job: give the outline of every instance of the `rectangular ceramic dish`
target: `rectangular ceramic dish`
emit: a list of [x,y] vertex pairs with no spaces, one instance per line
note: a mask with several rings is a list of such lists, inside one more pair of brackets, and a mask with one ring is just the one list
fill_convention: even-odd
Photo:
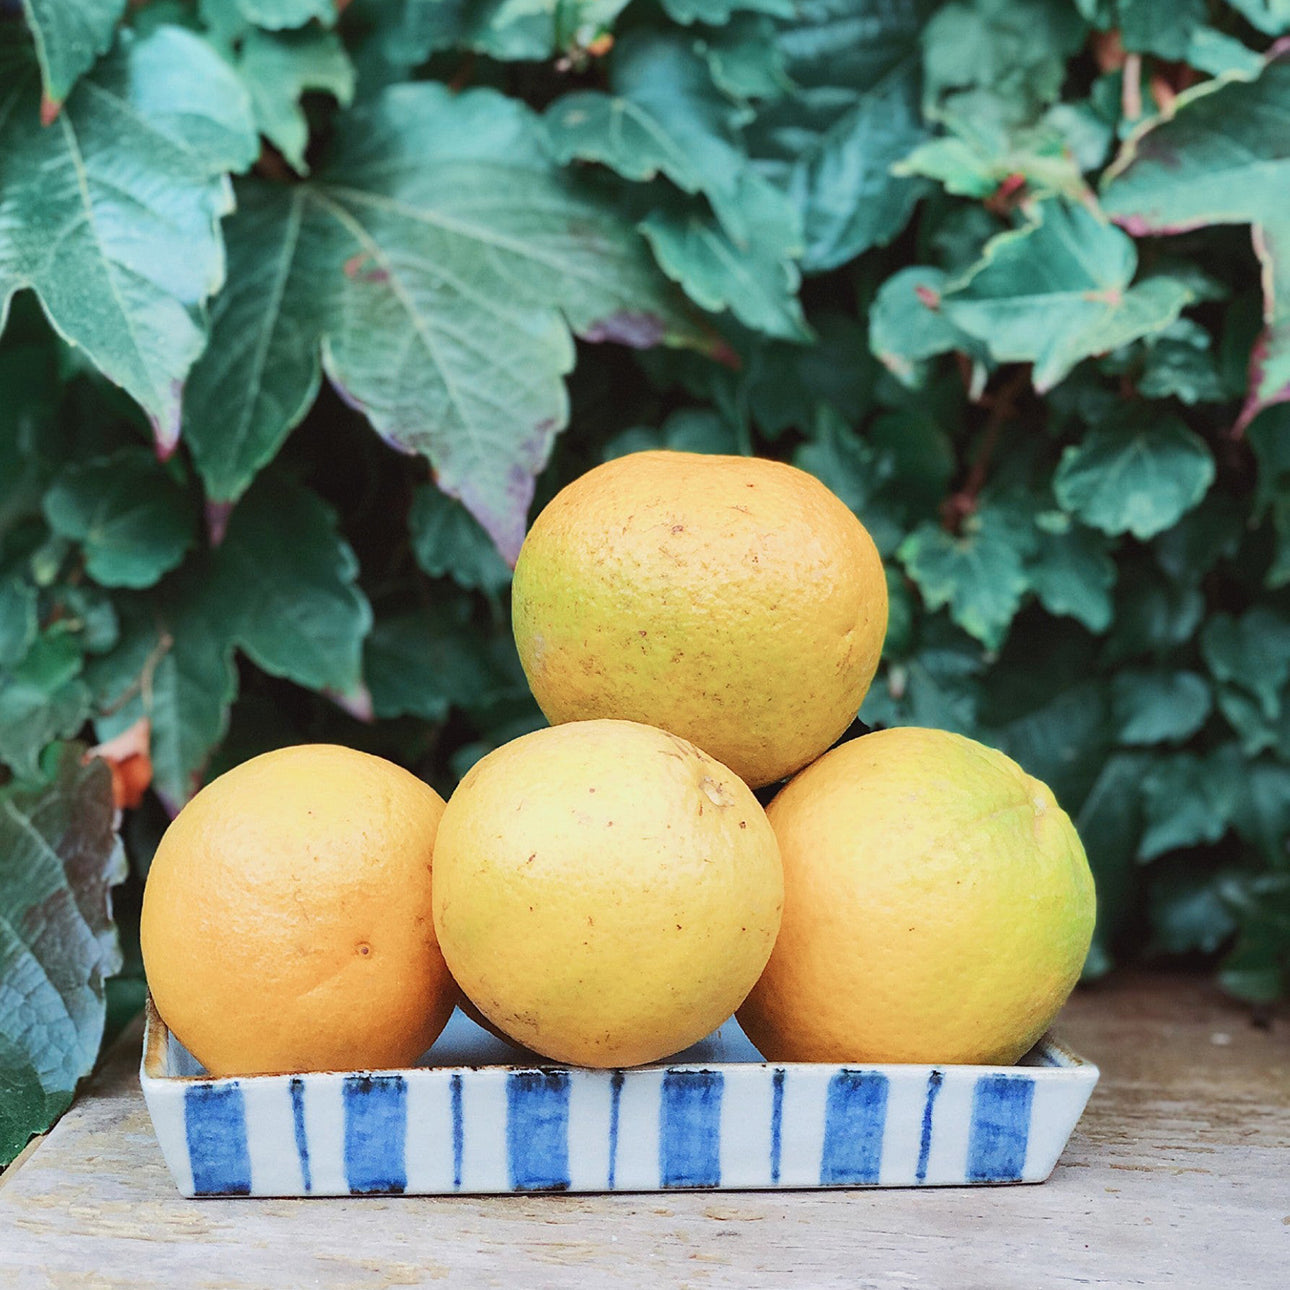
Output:
[[1042,1181],[1050,1174],[1098,1079],[1098,1070],[1047,1036],[1016,1067],[766,1064],[733,1022],[665,1065],[610,1071],[544,1064],[485,1033],[458,1012],[425,1059],[430,1064],[397,1071],[335,1072],[211,1079],[168,1031],[149,1002],[140,1081],[159,1142],[179,1192],[187,1196],[269,1196],[636,1191],[688,1188],[744,1189],[989,1184]]

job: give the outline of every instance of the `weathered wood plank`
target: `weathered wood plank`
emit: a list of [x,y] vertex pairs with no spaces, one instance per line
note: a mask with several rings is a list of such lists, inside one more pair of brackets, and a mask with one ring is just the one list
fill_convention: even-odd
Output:
[[1290,1023],[1279,1017],[1268,1030],[1252,1026],[1244,1012],[1195,979],[1136,976],[1075,997],[1062,1027],[1072,1045],[1101,1064],[1104,1078],[1053,1179],[1041,1186],[957,1190],[275,1201],[184,1201],[174,1192],[155,1143],[135,1078],[138,1031],[119,1046],[91,1088],[0,1192],[0,1287],[386,1287],[439,1281],[475,1286],[600,1284],[739,1288],[791,1282],[799,1287],[1181,1287],[1283,1289],[1290,1279]]

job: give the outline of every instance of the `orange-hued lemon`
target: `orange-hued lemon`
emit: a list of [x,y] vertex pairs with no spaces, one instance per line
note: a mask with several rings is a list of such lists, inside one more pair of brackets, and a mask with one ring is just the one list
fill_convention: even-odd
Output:
[[205,786],[181,811],[161,840],[147,877],[141,920],[142,950],[148,983],[159,1014],[182,1043],[215,1075],[410,1065],[434,1041],[450,1014],[457,995],[434,936],[431,906],[431,860],[444,801],[420,779],[384,759],[334,745],[309,745],[281,749],[249,760]]
[[728,1018],[758,977],[771,951],[779,923],[783,888],[778,850],[770,825],[751,791],[727,768],[678,737],[632,722],[602,720],[561,725],[525,735],[490,753],[468,772],[448,802],[436,843],[434,920],[443,952],[462,991],[491,1023],[525,1047],[556,1060],[598,1067],[635,1065],[668,1056],[703,1037]]
[[691,740],[755,787],[779,780],[823,753],[852,722],[878,665],[887,623],[887,589],[880,557],[868,533],[844,503],[815,478],[789,465],[761,459],[651,450],[625,456],[596,467],[562,490],[540,514],[524,542],[515,571],[512,606],[514,633],[524,669],[541,709],[553,723],[607,717],[654,724]]
[[768,967],[738,1014],[746,1033],[769,1060],[820,1062],[1013,1063],[1040,1037],[1067,998],[1079,975],[1090,943],[1095,911],[1093,876],[1073,825],[1048,788],[1000,752],[958,735],[917,727],[871,733],[832,750],[789,783],[767,809],[781,847],[785,874],[785,908],[781,932]]

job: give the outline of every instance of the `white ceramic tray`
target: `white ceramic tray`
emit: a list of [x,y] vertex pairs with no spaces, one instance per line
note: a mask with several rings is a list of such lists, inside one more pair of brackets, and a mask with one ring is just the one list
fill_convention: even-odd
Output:
[[211,1079],[168,1031],[149,1001],[141,1081],[159,1143],[178,1189],[185,1196],[265,1196],[640,1191],[686,1188],[748,1189],[1034,1183],[1048,1178],[1093,1089],[1099,1070],[1047,1036],[1015,1067],[893,1065],[853,1066],[765,1063],[733,1021],[667,1064],[613,1071],[555,1066],[504,1044],[457,1012],[421,1066],[410,1069]]

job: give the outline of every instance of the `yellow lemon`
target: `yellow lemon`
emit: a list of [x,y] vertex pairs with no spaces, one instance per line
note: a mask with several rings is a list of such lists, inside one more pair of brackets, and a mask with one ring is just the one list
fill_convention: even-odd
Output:
[[1042,1035],[1068,996],[1080,973],[1091,940],[1095,911],[1094,881],[1075,828],[1048,788],[1006,756],[967,738],[937,730],[898,728],[872,733],[836,748],[789,782],[767,810],[780,844],[785,874],[785,907],[781,931],[770,964],[738,1014],[746,1033],[769,1060],[822,1062],[1013,1063]]
[[141,920],[142,950],[148,982],[159,1014],[176,1036],[215,1075],[410,1065],[438,1037],[457,995],[433,933],[431,874],[436,831],[445,805],[437,793],[413,775],[384,759],[338,746],[313,745],[286,748],[251,759],[208,784],[182,809],[161,840],[147,877]]
[[753,794],[730,770],[683,739],[635,722],[600,720],[542,729],[494,750],[467,773],[447,804],[435,848],[434,918],[439,941],[456,981],[485,1018],[521,1044],[555,1060],[600,1067],[634,1065],[666,1057],[705,1036],[730,1015],[757,979],[771,951],[781,915],[782,875],[774,834]]
[[776,781],[811,761],[831,745],[853,720],[877,667],[887,624],[887,591],[881,560],[867,532],[844,503],[812,476],[782,463],[751,458],[653,451],[631,454],[596,467],[561,491],[538,516],[522,547],[515,572],[512,611],[519,656],[538,703],[552,723],[607,717],[655,724],[694,742],[755,787]]

